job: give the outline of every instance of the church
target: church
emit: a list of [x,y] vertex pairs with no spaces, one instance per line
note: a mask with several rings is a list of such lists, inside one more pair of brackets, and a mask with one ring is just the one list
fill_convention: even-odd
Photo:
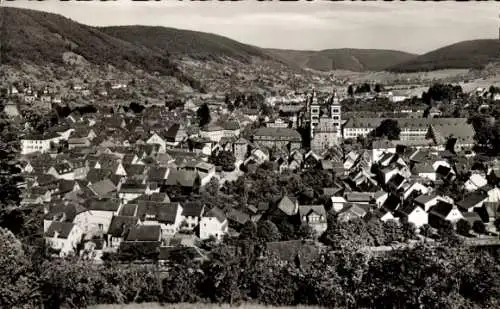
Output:
[[[311,143],[311,150],[319,154],[332,147],[340,144],[342,135],[341,105],[336,92],[327,100],[325,100],[324,104],[320,104],[315,90],[313,89],[312,94],[309,95],[306,101],[306,109],[303,115],[303,125],[309,123]],[[328,112],[322,115],[322,108],[324,109],[325,105],[328,106]]]

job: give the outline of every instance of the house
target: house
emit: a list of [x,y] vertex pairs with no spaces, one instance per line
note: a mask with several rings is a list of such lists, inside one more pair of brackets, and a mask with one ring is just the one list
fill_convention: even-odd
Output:
[[483,189],[488,192],[488,198],[485,200],[484,205],[488,214],[490,222],[494,222],[497,218],[500,218],[500,188],[496,187],[488,187]]
[[418,175],[419,177],[428,179],[432,181],[436,181],[436,172],[432,165],[428,162],[424,162],[424,163],[415,164],[412,169],[412,173]]
[[182,188],[187,191],[191,191],[196,189],[200,187],[201,181],[199,173],[192,171],[181,170],[175,169],[171,169],[167,179],[165,183],[166,186],[178,186]]
[[423,193],[424,195],[428,193],[430,189],[419,182],[415,181],[414,182],[408,183],[406,187],[404,189],[403,195],[403,199],[406,199],[417,192],[419,192],[421,196]]
[[154,132],[150,138],[145,142],[148,144],[158,145],[160,146],[159,151],[160,153],[164,153],[166,150],[166,140],[159,135],[158,133]]
[[158,225],[143,225],[140,224],[132,226],[125,240],[127,242],[154,241],[161,242],[161,227]]
[[183,204],[183,209],[182,216],[184,219],[180,227],[181,230],[192,231],[199,225],[200,220],[203,215],[205,210],[205,206],[199,203],[188,202],[188,203]]
[[429,211],[431,207],[435,206],[439,201],[445,201],[442,197],[430,194],[424,194],[419,196],[414,199],[414,203],[420,206],[427,212]]
[[338,216],[338,220],[341,222],[345,222],[356,219],[361,219],[365,217],[369,212],[367,205],[355,204],[351,204],[350,206],[345,208]]
[[55,250],[60,251],[60,256],[66,256],[76,252],[77,245],[81,242],[82,236],[82,232],[76,224],[69,222],[52,221],[46,232],[44,233],[44,237],[46,242],[51,248]]
[[90,236],[107,234],[113,216],[118,214],[120,204],[117,199],[107,198],[109,199],[92,199],[87,201],[86,205],[87,210],[76,215],[73,221],[76,225],[78,225],[84,234]]
[[133,216],[113,216],[110,223],[107,235],[107,238],[109,246],[115,249],[119,249],[120,243],[126,239],[130,230],[139,223],[138,218]]
[[116,192],[117,188],[115,184],[109,179],[106,179],[99,181],[89,185],[88,187],[91,191],[93,193],[99,198],[112,196]]
[[183,125],[179,124],[174,124],[169,128],[165,134],[165,140],[167,145],[170,146],[177,146],[188,139],[188,136],[186,131]]
[[397,212],[398,212],[398,216],[405,219],[410,223],[414,224],[417,228],[419,228],[426,224],[428,224],[428,213],[420,206],[413,203],[403,207],[400,207]]
[[467,191],[474,191],[486,186],[488,183],[487,178],[479,174],[473,173],[465,183],[464,186]]
[[68,147],[69,149],[80,148],[85,148],[90,147],[91,143],[89,139],[85,137],[70,137],[68,140]]
[[118,250],[120,259],[130,261],[145,260],[151,261],[157,260],[160,246],[161,244],[161,228],[157,225],[136,225],[131,228],[124,241],[121,241]]
[[11,103],[13,102],[7,102],[9,103],[5,104],[3,111],[5,115],[9,118],[14,118],[20,116],[19,108],[18,108],[17,104]]
[[351,192],[345,194],[345,199],[350,203],[363,204],[367,205],[371,203],[373,199],[374,194],[370,192]]
[[49,151],[54,144],[58,143],[59,139],[59,135],[55,133],[49,133],[44,135],[29,135],[21,138],[21,154],[23,155],[38,152],[44,153]]
[[406,180],[404,176],[402,176],[399,172],[395,174],[388,180],[387,184],[387,188],[396,192],[403,188],[403,187],[406,182]]
[[400,173],[398,167],[394,166],[389,166],[380,170],[380,172],[382,179],[384,182],[384,184],[388,184],[389,180],[394,176]]
[[140,183],[133,181],[127,181],[121,185],[118,192],[118,195],[121,201],[125,204],[139,197],[144,194],[145,194],[149,187],[145,184]]
[[195,170],[197,171],[200,178],[200,182],[201,186],[204,186],[209,183],[211,179],[215,176],[216,172],[216,170],[215,165],[209,163],[203,162],[198,162],[195,166]]
[[257,148],[256,148],[251,150],[249,157],[243,162],[243,165],[246,166],[250,164],[254,164],[259,165],[267,161],[269,161],[269,154],[265,149]]
[[433,118],[430,125],[428,135],[433,140],[436,145],[444,145],[449,137],[452,137],[456,139],[455,148],[457,150],[461,150],[468,149],[474,145],[474,137],[475,133],[474,129],[471,124],[468,123],[467,118]]
[[70,180],[66,180],[63,179],[59,180],[59,186],[58,195],[63,196],[66,194],[73,192],[77,192],[80,191],[81,188],[78,182],[76,181]]
[[332,196],[331,198],[332,208],[335,212],[339,212],[342,211],[347,204],[347,201],[344,197],[340,196]]
[[450,222],[454,224],[464,217],[463,216],[459,209],[453,204],[442,201],[438,201],[438,203],[429,210],[429,224],[434,227],[438,227],[441,226],[442,222],[446,221]]
[[373,198],[377,207],[381,207],[384,203],[388,197],[389,195],[388,193],[383,190],[380,190],[374,193]]
[[375,210],[363,218],[366,220],[376,220],[380,221],[385,222],[392,220],[393,221],[397,221],[397,218],[393,215],[391,211],[382,207],[382,208],[375,209]]
[[228,232],[228,221],[223,211],[216,207],[207,212],[201,217],[199,227],[199,238],[202,240],[209,239],[210,237],[214,237],[219,240]]
[[318,236],[325,232],[327,228],[327,220],[326,211],[323,205],[302,205],[298,207],[298,210],[301,222],[308,225],[315,231]]
[[174,235],[178,232],[181,225],[184,220],[182,216],[183,208],[179,203],[160,203],[148,201],[138,201],[137,216],[142,224],[147,225],[157,225],[161,227],[161,231],[162,239],[165,239]]
[[74,174],[73,168],[72,167],[69,163],[65,162],[66,163],[61,163],[54,165],[48,169],[47,174],[51,175],[58,179],[73,180],[75,179]]
[[124,164],[123,166],[125,170],[127,175],[127,179],[137,180],[142,182],[145,181],[147,168],[145,165],[141,164],[134,164],[126,165]]
[[481,190],[480,190],[469,193],[464,198],[464,199],[456,203],[456,204],[462,212],[471,212],[476,211],[483,207],[484,203],[488,198],[488,193]]
[[213,142],[218,142],[222,139],[221,138],[225,136],[225,130],[223,127],[215,125],[216,124],[207,124],[200,129],[199,133],[200,137],[205,138]]
[[159,184],[163,184],[168,178],[169,172],[170,172],[169,168],[165,167],[151,167],[148,172],[147,179],[148,181],[155,182]]
[[298,212],[299,208],[298,201],[297,199],[293,197],[289,197],[285,195],[279,202],[277,207],[281,212],[290,217],[295,216]]

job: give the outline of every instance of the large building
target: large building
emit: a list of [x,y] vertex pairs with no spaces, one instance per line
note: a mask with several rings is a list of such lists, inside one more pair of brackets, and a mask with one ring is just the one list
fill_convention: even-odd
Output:
[[310,119],[311,149],[316,152],[321,152],[339,144],[342,136],[341,134],[342,122],[341,105],[335,91],[333,95],[330,99],[331,103],[329,105],[329,113],[325,116],[321,117],[320,114],[321,105],[317,103],[316,95],[313,91],[312,103],[310,106]]
[[291,151],[295,149],[300,149],[302,144],[302,139],[300,134],[296,130],[288,128],[283,128],[263,127],[256,130],[253,136],[253,142],[261,147],[272,149],[270,148],[285,149]]
[[[429,139],[434,140],[435,144],[441,145],[445,143],[447,138],[451,136],[457,138],[457,147],[471,147],[474,142],[474,130],[471,124],[468,124],[466,118],[391,118],[397,121],[401,130],[400,135],[400,140],[405,141],[419,141]],[[351,117],[343,127],[343,139],[355,139],[359,136],[366,136],[381,124],[386,118],[359,118]]]

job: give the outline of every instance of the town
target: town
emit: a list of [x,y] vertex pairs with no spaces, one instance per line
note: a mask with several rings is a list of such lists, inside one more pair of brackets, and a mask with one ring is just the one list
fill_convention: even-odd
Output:
[[[51,256],[61,258],[73,257],[99,264],[115,261],[123,263],[158,263],[162,269],[170,269],[178,253],[194,262],[209,259],[208,243],[220,243],[261,235],[266,247],[260,254],[271,255],[293,262],[299,257],[305,263],[304,251],[313,249],[316,254],[329,248],[358,245],[358,249],[379,253],[424,241],[438,242],[452,238],[470,245],[498,245],[500,192],[499,186],[500,164],[496,158],[477,154],[476,149],[488,149],[488,143],[495,143],[493,137],[479,139],[479,132],[499,101],[499,89],[494,87],[463,93],[459,86],[435,84],[420,98],[392,99],[392,95],[377,85],[377,91],[358,91],[370,85],[351,86],[339,96],[335,86],[331,92],[319,93],[313,88],[294,94],[294,100],[272,97],[255,99],[252,94],[195,100],[191,98],[173,108],[133,103],[112,108],[90,105],[69,109],[49,85],[38,89],[15,82],[4,89],[3,114],[10,122],[23,128],[18,136],[20,148],[16,155],[21,177],[21,206],[43,210],[43,234]],[[130,83],[107,82],[110,92],[135,87]],[[78,94],[86,91],[100,97],[99,91],[73,85],[68,91]],[[380,111],[363,111],[363,106],[371,108],[372,101],[377,101]],[[463,110],[464,101],[475,102]]]
[[[335,90],[319,94],[311,88],[292,102],[275,103],[276,98],[268,97],[256,108],[247,108],[227,97],[208,101],[188,99],[184,105],[171,110],[164,106],[119,107],[116,111],[96,110],[90,112],[66,111],[66,116],[38,133],[30,120],[25,122],[25,134],[20,135],[20,167],[24,178],[21,205],[38,205],[43,208],[45,239],[57,256],[89,255],[97,262],[112,253],[124,257],[145,246],[152,252],[168,252],[171,247],[194,248],[203,256],[198,243],[209,239],[222,240],[225,236],[237,238],[248,225],[270,224],[278,227],[280,237],[275,238],[275,242],[300,240],[286,234],[288,230],[306,227],[305,239],[319,239],[328,229],[330,214],[340,221],[361,220],[411,224],[419,237],[430,237],[448,223],[467,239],[498,239],[499,163],[495,160],[481,160],[474,151],[475,131],[468,119],[447,116],[437,107],[444,103],[431,101],[425,117],[416,118],[417,109],[408,114],[403,102],[396,102],[405,109],[390,111],[401,116],[392,118],[374,117],[361,111],[343,112],[351,100],[370,100],[366,94],[340,98]],[[12,119],[21,118],[35,105],[57,105],[61,98],[48,87],[37,89],[12,84],[7,88],[8,101],[3,112]],[[287,192],[287,185],[259,190],[249,180],[265,171],[279,180],[297,176],[303,184]],[[456,98],[471,96],[488,99],[478,107],[478,113],[499,101],[499,95],[492,86],[491,93],[481,89],[469,94],[458,93]],[[378,91],[373,99],[395,102],[388,94]],[[112,90],[130,87],[127,83],[109,83]],[[72,92],[94,91],[73,85]],[[450,187],[457,183],[464,187],[454,193]],[[312,184],[300,177],[311,173]],[[201,197],[207,193],[215,200],[209,202]]]

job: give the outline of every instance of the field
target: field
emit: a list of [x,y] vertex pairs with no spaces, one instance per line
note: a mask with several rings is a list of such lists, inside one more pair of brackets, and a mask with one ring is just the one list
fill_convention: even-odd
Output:
[[342,71],[340,70],[332,72],[335,77],[340,78],[347,78],[353,82],[358,83],[369,81],[374,81],[382,83],[394,83],[395,81],[414,80],[416,79],[424,81],[431,81],[435,79],[444,79],[464,77],[469,73],[469,70],[461,69],[447,69],[445,70],[441,70],[428,72],[410,73],[395,73],[383,71],[377,72],[360,72]]
[[187,303],[173,304],[167,304],[163,305],[156,303],[145,303],[141,304],[115,305],[101,305],[91,306],[87,309],[227,309],[231,308],[248,309],[321,309],[321,307],[313,306],[284,306],[276,307],[263,305],[253,304],[243,304],[239,306],[231,306],[226,304],[222,305],[212,304],[191,304]]

